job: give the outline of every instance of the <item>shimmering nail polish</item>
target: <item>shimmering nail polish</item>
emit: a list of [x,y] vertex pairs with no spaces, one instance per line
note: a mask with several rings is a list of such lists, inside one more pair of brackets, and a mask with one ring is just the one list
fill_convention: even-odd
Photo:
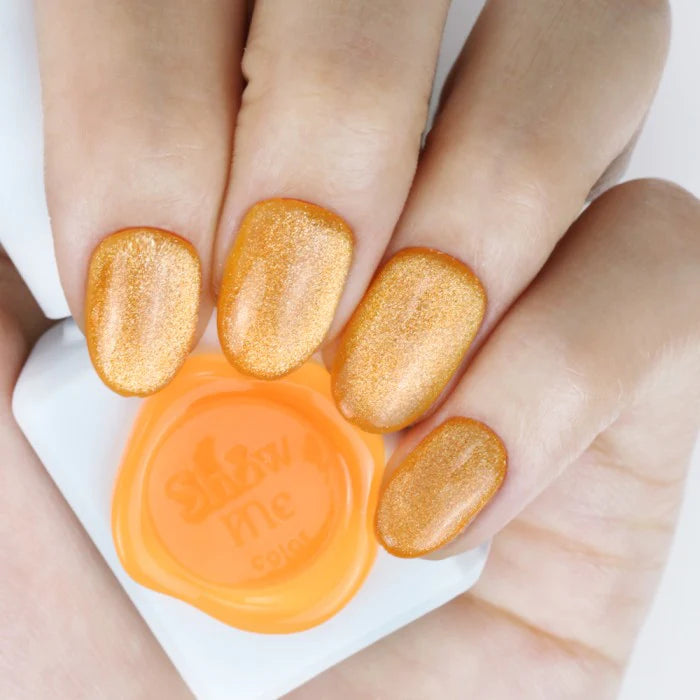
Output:
[[316,205],[292,199],[269,199],[254,205],[244,217],[225,268],[218,304],[218,331],[222,349],[231,363],[246,374],[269,379],[284,375],[302,364],[321,344],[330,326],[348,274],[353,252],[353,235],[347,224],[338,216]]
[[376,516],[376,535],[385,549],[396,556],[408,558],[422,556],[443,546],[455,538],[485,506],[500,487],[506,474],[507,462],[506,450],[498,436],[487,426],[475,420],[463,418],[451,418],[428,434],[397,468],[388,481],[381,495]]
[[89,264],[85,310],[86,336],[91,359],[100,377],[113,390],[124,395],[148,395],[160,389],[170,381],[186,358],[191,347],[196,329],[201,285],[201,268],[198,255],[190,243],[172,233],[152,228],[133,228],[116,232],[103,240],[94,251]]
[[460,364],[482,321],[486,301],[484,291],[478,279],[467,266],[447,254],[425,248],[410,248],[397,253],[378,274],[344,331],[333,367],[333,389],[335,398],[342,413],[365,430],[385,432],[401,429],[419,418],[438,397]]

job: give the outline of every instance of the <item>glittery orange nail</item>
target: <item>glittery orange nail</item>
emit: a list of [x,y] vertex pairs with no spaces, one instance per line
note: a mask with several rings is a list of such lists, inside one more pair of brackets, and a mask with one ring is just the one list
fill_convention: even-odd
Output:
[[225,268],[218,305],[218,331],[222,349],[231,363],[244,373],[260,378],[274,378],[284,375],[302,364],[321,344],[331,323],[349,271],[353,248],[353,235],[346,223],[338,216],[318,206],[293,199],[269,199],[254,205],[245,215]]
[[333,391],[340,410],[347,418],[366,430],[385,432],[401,429],[420,417],[438,397],[456,370],[480,326],[485,308],[485,293],[478,279],[467,266],[446,254],[426,248],[410,248],[397,253],[381,270],[353,315],[342,337],[333,370]]
[[485,506],[500,487],[506,474],[507,462],[506,450],[497,435],[485,425],[472,419],[451,418],[428,434],[397,468],[388,481],[381,496],[376,516],[376,533],[385,549],[396,556],[408,558],[422,556],[439,548],[455,538]]
[[100,377],[113,390],[124,395],[148,395],[160,389],[170,381],[186,358],[192,344],[197,322],[201,282],[200,262],[194,247],[182,238],[166,231],[150,228],[132,228],[117,232],[104,239],[94,251],[89,265],[85,310],[87,343],[92,361]]

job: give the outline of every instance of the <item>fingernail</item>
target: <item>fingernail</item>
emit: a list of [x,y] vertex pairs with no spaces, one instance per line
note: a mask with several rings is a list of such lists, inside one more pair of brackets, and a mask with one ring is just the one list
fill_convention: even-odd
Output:
[[222,349],[231,363],[246,374],[261,378],[278,378],[301,365],[321,344],[330,326],[348,274],[353,252],[353,233],[340,217],[316,205],[292,199],[269,199],[256,204],[246,213],[226,264],[218,304],[218,331]]
[[397,468],[388,481],[381,495],[376,516],[376,534],[383,547],[396,556],[408,558],[422,556],[439,548],[451,541],[466,527],[491,499],[500,487],[506,474],[507,457],[505,448],[497,435],[485,425],[472,419],[451,418],[428,434]]
[[419,418],[436,400],[458,367],[480,326],[485,311],[485,293],[478,279],[467,266],[446,254],[426,248],[410,248],[397,253],[381,270],[356,310],[343,334],[333,367],[333,391],[341,413],[367,431],[386,432],[401,429]]
[[103,240],[94,251],[89,264],[85,311],[87,343],[92,361],[99,375],[107,386],[123,395],[148,395],[165,386],[173,377],[189,353],[196,329],[201,287],[201,268],[198,255],[190,243],[172,233],[152,228],[133,228],[116,232]]

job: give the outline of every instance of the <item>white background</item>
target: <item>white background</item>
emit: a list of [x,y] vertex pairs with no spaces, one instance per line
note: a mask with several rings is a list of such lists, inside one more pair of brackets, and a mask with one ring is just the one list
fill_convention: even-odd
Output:
[[[655,700],[662,698],[693,700],[700,698],[700,674],[697,670],[700,645],[700,450],[696,450],[689,479],[686,498],[668,566],[661,587],[639,641],[623,689],[622,700]],[[30,235],[45,235],[47,227],[44,203],[38,199],[40,168],[37,163],[38,96],[34,50],[27,20],[29,0],[0,0],[0,227],[22,227]],[[676,181],[700,197],[700,42],[700,2],[696,0],[672,0],[674,20],[671,50],[664,78],[626,177],[661,177]],[[455,0],[451,10],[436,82],[441,83],[482,3],[468,0]],[[22,102],[22,116],[18,117],[17,100]]]

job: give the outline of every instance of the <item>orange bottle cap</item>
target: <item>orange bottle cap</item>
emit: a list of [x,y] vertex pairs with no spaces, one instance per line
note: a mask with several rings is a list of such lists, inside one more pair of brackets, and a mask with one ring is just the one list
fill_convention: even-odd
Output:
[[122,564],[131,577],[146,586],[178,598],[235,627],[256,632],[275,633],[302,631],[331,617],[349,601],[367,575],[377,552],[372,520],[384,463],[384,448],[381,436],[365,433],[345,421],[332,403],[328,372],[312,361],[278,381],[260,381],[240,375],[219,353],[191,356],[170,385],[144,401],[126,448],[113,499],[112,527],[115,545]]

